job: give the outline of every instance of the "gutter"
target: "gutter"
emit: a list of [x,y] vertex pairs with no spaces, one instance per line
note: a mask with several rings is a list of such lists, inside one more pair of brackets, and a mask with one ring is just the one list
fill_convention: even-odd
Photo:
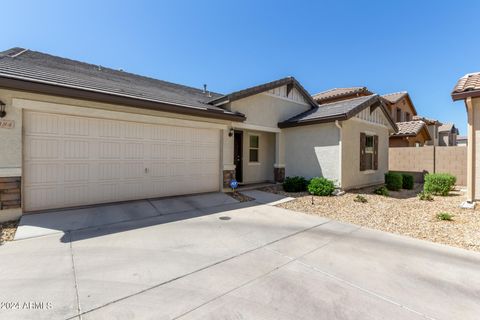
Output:
[[338,182],[340,189],[342,186],[342,124],[337,120],[335,120],[335,125],[339,130],[339,159],[338,164],[339,162],[339,170],[338,168],[339,176]]
[[243,114],[227,113],[220,111],[210,110],[199,107],[160,101],[149,99],[140,99],[135,97],[113,93],[105,92],[99,90],[79,88],[66,85],[60,85],[46,81],[33,81],[28,79],[0,74],[0,87],[10,89],[23,91],[41,94],[45,94],[69,98],[123,105],[143,109],[153,110],[202,117],[243,122],[247,119]]

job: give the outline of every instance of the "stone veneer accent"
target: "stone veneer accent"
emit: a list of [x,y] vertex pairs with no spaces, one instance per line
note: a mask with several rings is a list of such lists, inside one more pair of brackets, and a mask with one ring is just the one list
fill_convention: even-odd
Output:
[[225,188],[229,188],[230,186],[230,181],[233,179],[235,179],[235,170],[223,170],[223,187]]
[[283,182],[285,178],[285,168],[274,168],[274,178],[275,182]]
[[0,210],[6,209],[21,208],[21,177],[0,177]]

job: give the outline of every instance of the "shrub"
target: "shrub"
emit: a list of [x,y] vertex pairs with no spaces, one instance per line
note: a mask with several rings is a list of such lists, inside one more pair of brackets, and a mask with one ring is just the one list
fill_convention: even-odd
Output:
[[442,213],[438,213],[436,216],[438,220],[442,220],[451,221],[454,215],[451,214],[447,212],[440,212]]
[[361,195],[357,195],[354,199],[354,202],[367,203],[368,201],[365,197]]
[[414,179],[413,175],[409,174],[402,174],[402,188],[405,189],[412,190],[414,187]]
[[432,201],[434,200],[431,194],[424,191],[423,191],[418,194],[419,200],[426,201]]
[[284,191],[289,192],[300,192],[305,191],[307,190],[308,182],[304,177],[294,176],[296,177],[286,177],[283,183],[283,187]]
[[381,187],[375,189],[374,192],[375,194],[385,196],[389,196],[389,192],[387,188],[385,186],[381,186]]
[[322,177],[311,178],[309,185],[308,186],[308,190],[311,194],[321,196],[329,196],[334,192],[335,188],[333,181],[327,179]]
[[394,172],[389,172],[385,174],[385,183],[388,190],[396,191],[401,189],[403,185],[403,183],[402,174]]
[[456,182],[456,177],[450,174],[446,173],[436,173],[432,174],[427,174],[425,177],[424,192],[430,193],[436,195],[447,196],[452,189]]

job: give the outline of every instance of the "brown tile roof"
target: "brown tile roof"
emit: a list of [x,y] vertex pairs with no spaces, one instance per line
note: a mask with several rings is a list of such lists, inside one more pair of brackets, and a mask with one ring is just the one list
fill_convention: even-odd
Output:
[[408,94],[406,91],[401,91],[403,92],[399,92],[382,95],[382,97],[391,103],[395,103],[399,101],[402,98]]
[[394,136],[415,136],[419,134],[424,127],[427,132],[428,135],[428,130],[426,130],[426,124],[422,121],[416,120],[418,121],[398,122],[396,124],[398,128],[398,132],[397,132],[391,135]]
[[458,135],[458,130],[453,123],[447,123],[442,125],[441,125],[438,130],[440,132],[448,132],[446,131],[453,133],[457,133]]
[[472,96],[480,96],[480,71],[475,73],[466,74],[466,75],[459,79],[452,92],[452,96],[453,100],[465,99],[467,97]]
[[349,87],[345,88],[335,88],[331,89],[315,94],[312,96],[314,100],[320,103],[326,101],[334,99],[352,95],[359,94],[371,95],[372,93],[365,87]]
[[432,119],[421,116],[413,116],[413,120],[419,120],[424,122],[428,125],[436,124],[437,125],[441,125],[443,124],[439,121],[435,119]]

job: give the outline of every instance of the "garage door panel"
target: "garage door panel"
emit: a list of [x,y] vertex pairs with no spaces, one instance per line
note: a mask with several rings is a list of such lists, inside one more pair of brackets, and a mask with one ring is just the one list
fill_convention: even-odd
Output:
[[24,192],[24,206],[26,211],[108,202],[177,195],[200,192],[217,191],[219,187],[219,178],[220,132],[215,129],[202,129],[149,124],[25,111]]

